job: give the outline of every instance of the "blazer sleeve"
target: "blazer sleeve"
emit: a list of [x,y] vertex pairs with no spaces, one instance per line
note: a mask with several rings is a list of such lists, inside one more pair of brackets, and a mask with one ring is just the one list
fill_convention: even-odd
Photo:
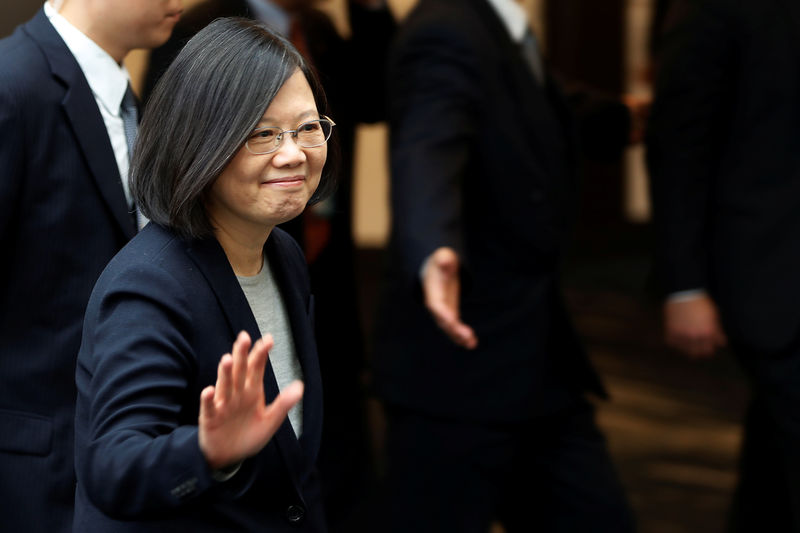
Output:
[[[394,49],[388,72],[390,129],[391,187],[392,226],[394,245],[399,248],[405,274],[416,279],[423,261],[439,246],[453,247],[462,257],[464,240],[463,185],[473,151],[480,149],[480,133],[474,112],[481,104],[480,94],[481,76],[475,60],[476,52],[458,29],[423,24],[403,36]],[[491,135],[495,132],[482,132]]]
[[681,1],[675,7],[682,9],[682,16],[664,32],[660,46],[656,92],[647,135],[647,152],[657,245],[657,270],[665,292],[670,293],[688,289],[708,287],[709,252],[711,247],[710,234],[714,192],[719,186],[717,172],[721,149],[732,108],[730,101],[735,85],[735,45],[732,33],[732,14],[723,9],[724,3]]
[[[86,316],[83,342],[77,368],[78,401],[76,425],[76,468],[79,481],[94,505],[113,518],[142,518],[154,513],[178,507],[213,490],[225,491],[248,474],[242,471],[224,485],[214,481],[198,443],[196,416],[199,394],[194,399],[194,379],[197,374],[196,349],[192,344],[192,322],[198,320],[192,314],[186,290],[171,274],[157,267],[147,265],[143,267],[122,269],[92,297]],[[202,310],[204,303],[194,301],[191,307]]]

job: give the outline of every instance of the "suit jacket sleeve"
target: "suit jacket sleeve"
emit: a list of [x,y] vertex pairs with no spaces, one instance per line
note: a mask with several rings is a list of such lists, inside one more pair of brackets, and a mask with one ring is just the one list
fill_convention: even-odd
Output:
[[464,232],[463,195],[463,181],[469,165],[471,152],[480,148],[480,134],[494,135],[498,132],[480,132],[471,111],[481,105],[480,94],[480,73],[474,61],[476,54],[465,37],[455,28],[443,28],[436,25],[422,25],[406,35],[396,46],[389,68],[392,222],[394,243],[400,248],[405,274],[416,279],[424,259],[440,246],[452,247],[463,257]]
[[[90,301],[77,373],[79,394],[87,405],[82,416],[87,418],[84,440],[88,449],[78,451],[76,465],[80,482],[95,505],[114,518],[141,518],[155,512],[177,507],[217,487],[198,444],[196,417],[199,393],[195,399],[188,391],[196,389],[192,381],[197,372],[195,348],[192,344],[192,315],[189,298],[179,282],[165,270],[151,265],[141,268],[124,268]],[[205,302],[193,302],[192,309],[203,308]],[[246,472],[238,472],[234,479],[246,476]]]
[[679,21],[665,32],[662,38],[655,100],[648,129],[647,147],[657,243],[657,268],[666,293],[708,286],[711,220],[715,189],[719,187],[716,174],[720,151],[720,143],[724,140],[734,82],[732,76],[735,69],[734,45],[731,34],[732,18],[713,2],[687,2],[680,6],[686,10]]

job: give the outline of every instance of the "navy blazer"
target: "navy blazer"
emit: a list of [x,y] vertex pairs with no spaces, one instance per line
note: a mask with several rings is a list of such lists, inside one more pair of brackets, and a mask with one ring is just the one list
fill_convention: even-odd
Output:
[[84,310],[94,283],[109,260],[136,232],[128,210],[114,154],[98,107],[80,67],[41,9],[30,21],[18,27],[12,35],[0,41],[0,244],[5,254],[0,266],[0,515],[7,531],[48,532],[71,531],[75,478],[73,468],[74,371]]
[[[88,305],[76,377],[78,392],[76,415],[76,468],[78,479],[74,530],[95,532],[160,531],[325,531],[319,489],[314,465],[320,442],[322,411],[321,383],[312,323],[313,303],[304,257],[298,245],[283,230],[274,229],[264,248],[284,300],[305,382],[303,434],[298,441],[287,419],[269,444],[255,457],[245,460],[239,472],[227,482],[215,481],[199,448],[197,423],[201,390],[216,381],[219,359],[230,350],[239,331],[246,330],[254,341],[262,336],[248,303],[221,246],[213,239],[188,242],[152,222],[111,261],[98,281]],[[265,377],[265,397],[270,402],[279,390],[270,366]]]
[[[557,271],[563,238],[569,229],[576,178],[574,126],[566,101],[551,79],[540,85],[488,0],[421,0],[401,26],[389,60],[392,222],[387,275],[376,340],[375,375],[378,391],[389,404],[452,418],[488,421],[517,421],[558,410],[588,387],[602,394],[602,388],[569,321],[560,294]],[[475,351],[458,348],[438,327],[422,302],[419,275],[423,260],[439,246],[451,246],[463,261],[461,307],[463,320],[475,329],[480,343]]]

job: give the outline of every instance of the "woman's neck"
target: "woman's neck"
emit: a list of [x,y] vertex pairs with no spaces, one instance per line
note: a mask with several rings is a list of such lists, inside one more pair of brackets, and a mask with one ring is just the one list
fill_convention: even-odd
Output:
[[255,276],[260,272],[263,265],[263,247],[272,229],[258,235],[248,235],[232,232],[219,228],[214,231],[216,238],[222,247],[228,260],[237,276]]

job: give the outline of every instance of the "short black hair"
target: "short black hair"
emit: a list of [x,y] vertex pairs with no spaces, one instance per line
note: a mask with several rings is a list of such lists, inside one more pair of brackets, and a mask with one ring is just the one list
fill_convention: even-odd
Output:
[[[287,79],[300,68],[311,87],[318,110],[323,114],[327,112],[327,102],[324,91],[313,69],[287,40],[262,24],[243,18],[222,18],[214,21],[190,39],[156,85],[144,111],[131,163],[130,182],[134,198],[141,212],[152,221],[172,229],[186,238],[206,238],[214,233],[205,209],[204,200],[206,193],[239,150]],[[320,184],[309,202],[313,204],[327,197],[335,186],[334,176],[338,160],[338,146],[333,136],[331,140],[326,164]]]

